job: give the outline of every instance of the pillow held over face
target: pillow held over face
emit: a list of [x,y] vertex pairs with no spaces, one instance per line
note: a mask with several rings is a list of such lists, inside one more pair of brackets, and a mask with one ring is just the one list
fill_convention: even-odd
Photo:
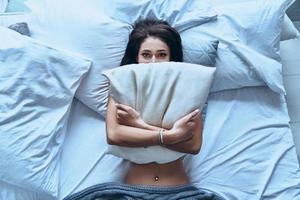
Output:
[[[124,66],[103,72],[104,76],[106,76],[110,83],[109,90],[112,97],[116,102],[131,106],[138,111],[145,122],[160,127],[170,129],[175,121],[187,114],[196,109],[202,109],[205,102],[214,76],[215,68],[195,64],[172,62],[164,62],[162,63],[140,64],[136,64]],[[151,162],[164,163],[176,160],[185,154],[170,150],[160,146],[153,146],[145,148],[131,148],[112,145],[108,145],[107,152],[126,159],[136,163],[147,163]]]

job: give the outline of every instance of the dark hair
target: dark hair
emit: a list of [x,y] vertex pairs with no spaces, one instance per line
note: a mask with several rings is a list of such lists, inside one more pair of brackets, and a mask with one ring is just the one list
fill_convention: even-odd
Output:
[[146,38],[151,37],[155,37],[161,40],[167,44],[170,49],[170,61],[181,62],[183,61],[183,54],[182,49],[181,38],[178,32],[167,23],[166,21],[150,19],[144,19],[135,23],[134,28],[129,36],[129,40],[126,48],[125,53],[120,65],[135,64],[137,63],[137,58],[140,47],[142,43]]

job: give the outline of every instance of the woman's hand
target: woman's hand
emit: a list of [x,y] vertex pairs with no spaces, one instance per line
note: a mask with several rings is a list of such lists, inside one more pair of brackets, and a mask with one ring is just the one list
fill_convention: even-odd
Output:
[[140,113],[139,113],[133,108],[129,106],[122,104],[115,104],[117,109],[117,119],[118,123],[124,125],[139,128],[143,128],[145,125],[146,124],[140,116]]
[[175,122],[173,126],[170,130],[165,132],[165,140],[166,144],[174,144],[189,140],[194,136],[196,122],[195,121],[200,113],[199,109],[196,109],[196,110],[184,116]]

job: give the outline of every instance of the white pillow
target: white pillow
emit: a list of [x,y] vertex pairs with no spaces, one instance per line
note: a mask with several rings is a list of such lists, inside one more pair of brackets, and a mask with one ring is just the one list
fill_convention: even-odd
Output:
[[[129,35],[132,29],[131,25],[114,20],[102,13],[111,13],[112,17],[119,16],[123,16],[124,13],[129,14],[126,22],[133,24],[138,17],[137,13],[143,13],[143,17],[158,15],[164,19],[168,19],[179,28],[183,30],[193,25],[199,24],[216,19],[216,12],[209,8],[204,8],[197,11],[199,7],[196,0],[186,0],[175,3],[172,1],[153,1],[149,0],[137,1],[100,1],[92,0],[80,1],[66,0],[62,1],[58,0],[46,0],[42,1],[28,0],[28,7],[32,10],[29,25],[32,37],[47,43],[53,46],[79,53],[92,60],[93,65],[89,73],[78,89],[76,97],[85,104],[97,112],[104,114],[106,102],[105,94],[100,93],[105,86],[101,74],[102,70],[117,67],[120,63],[125,51]],[[186,10],[182,12],[181,8],[188,8],[194,11]],[[184,3],[189,1],[189,5]],[[196,6],[193,9],[192,4]],[[188,60],[197,60],[191,58]]]
[[[191,63],[196,64],[208,66],[215,66],[217,56],[217,52],[219,41],[217,40],[203,40],[199,39],[196,35],[190,35],[187,37],[183,37],[182,39],[183,53],[183,62]],[[189,46],[190,42],[193,41],[197,41],[193,46]]]
[[29,1],[29,6],[32,10],[29,22],[29,27],[33,38],[37,39],[58,48],[69,50],[80,54],[94,62],[87,76],[83,81],[76,93],[76,97],[85,104],[94,110],[101,112],[106,104],[106,99],[103,99],[103,94],[99,92],[105,85],[101,74],[102,70],[119,66],[122,58],[124,54],[129,34],[131,30],[131,26],[114,20],[105,15],[90,3],[83,1],[64,1],[47,0],[43,1]]
[[[281,32],[281,25],[285,11],[289,4],[293,0],[285,1],[267,1],[252,1],[215,6],[215,9],[219,10],[218,20],[187,30],[182,33],[182,37],[188,37],[192,35],[207,40],[218,39],[220,42],[218,48],[218,54],[216,62],[216,75],[211,90],[213,92],[229,89],[242,88],[242,87],[267,85],[274,91],[285,95],[284,87],[282,81],[280,57],[277,50],[278,50]],[[196,42],[190,41],[189,46],[194,46]]]
[[294,0],[267,0],[265,1],[253,1],[231,4],[219,6],[217,9],[219,10],[219,14],[224,16],[227,21],[231,26],[235,33],[244,44],[251,47],[256,50],[262,54],[274,59],[280,61],[279,50],[279,44],[281,36],[283,20],[284,18],[285,12],[289,6]]
[[84,76],[90,68],[90,62],[75,55],[46,46],[28,37],[23,36],[12,30],[0,26],[1,41],[0,46],[0,154],[0,180],[4,182],[44,194],[50,195],[54,197],[57,196],[58,190],[59,166],[59,156],[64,138],[63,133],[66,127],[69,108],[72,102],[75,92]]
[[[208,95],[210,86],[212,82],[215,68],[192,64],[175,62],[166,62],[162,63],[140,64],[129,65],[103,72],[109,81],[110,94],[115,101],[132,107],[138,111],[146,122],[153,125],[166,128],[171,128],[174,122],[181,117],[198,108],[202,110],[204,104]],[[136,148],[124,147],[112,145],[108,145],[107,152],[114,155],[124,158],[136,163],[147,163],[151,162],[164,163],[176,160],[185,154],[170,150],[160,146],[153,146],[145,148]]]
[[209,2],[204,2],[196,0],[183,0],[179,1],[167,0],[144,0],[140,1],[124,0],[113,0],[111,1],[99,1],[98,3],[105,13],[113,18],[126,23],[133,24],[135,21],[146,18],[151,18],[162,19],[167,20],[169,24],[180,32],[185,30],[202,24],[217,19],[217,13],[215,9],[211,6]]
[[[299,36],[299,32],[291,21],[289,17],[285,14],[284,19],[282,25],[281,41],[292,39],[294,39]],[[225,0],[227,1],[221,0],[209,0],[208,2],[213,5],[217,6],[224,5],[228,5],[236,3],[238,3],[253,2],[257,0]],[[241,9],[240,11],[243,12],[247,10]],[[249,21],[253,20],[251,19],[253,18],[248,18]],[[294,2],[295,1],[292,1],[289,6]]]

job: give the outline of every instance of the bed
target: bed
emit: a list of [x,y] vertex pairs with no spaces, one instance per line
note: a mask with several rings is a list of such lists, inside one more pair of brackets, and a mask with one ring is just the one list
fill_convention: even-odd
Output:
[[[280,86],[274,79],[277,72],[273,74],[273,70],[265,71],[255,67],[262,63],[266,65],[278,59],[274,50],[252,42],[242,28],[238,28],[236,34],[227,36],[215,31],[216,21],[214,12],[210,10],[206,12],[210,15],[212,20],[200,25],[182,16],[174,16],[171,8],[169,15],[163,11],[154,9],[156,4],[166,6],[171,2],[162,3],[158,1],[152,5],[146,0],[139,4],[131,3],[119,4],[119,7],[106,10],[106,15],[110,15],[116,20],[122,21],[125,25],[115,24],[122,34],[128,33],[130,29],[127,22],[135,21],[140,15],[148,14],[161,16],[172,20],[176,27],[182,30],[183,38],[189,38],[191,33],[196,32],[201,34],[201,39],[219,38],[221,44],[215,66],[227,66],[227,68],[220,68],[219,75],[224,84],[214,83],[208,98],[206,107],[203,112],[205,121],[202,150],[198,155],[184,157],[185,166],[192,183],[203,190],[216,193],[230,200],[239,199],[300,199],[300,172],[297,151],[299,156],[299,134],[296,128],[291,129],[299,114],[294,108],[299,108],[297,98],[293,98],[293,93],[299,91],[292,79],[300,71],[296,67],[299,39],[291,39],[281,42],[281,52],[285,87],[287,94],[287,101]],[[120,158],[105,153],[106,147],[105,124],[103,114],[94,110],[101,108],[101,105],[86,104],[82,94],[77,92],[83,89],[81,76],[79,81],[72,83],[73,92],[76,97],[70,95],[69,106],[65,111],[64,128],[60,130],[58,142],[60,147],[55,158],[59,166],[59,171],[56,188],[43,191],[32,187],[7,181],[11,177],[0,178],[0,199],[11,200],[49,200],[62,199],[69,195],[96,184],[114,181],[123,181],[125,173],[129,166],[129,162]],[[236,26],[243,24],[248,28],[253,26],[243,23],[242,18],[231,18],[235,15],[226,15],[226,9],[231,5],[223,5],[218,1],[212,1],[212,6],[218,6],[223,12],[224,19],[218,12],[218,20],[228,20]],[[66,42],[62,41],[63,37],[54,41],[47,34],[48,29],[43,32],[36,32],[33,38],[39,40],[48,37],[42,44],[61,49]],[[121,10],[132,4],[137,10],[144,8],[143,13],[139,13],[125,17],[123,11],[113,16],[113,9]],[[226,72],[233,65],[242,64],[246,66],[251,66],[256,70],[254,75],[247,70],[245,74],[242,68],[233,75]],[[224,57],[227,52],[234,52],[238,60],[233,59],[225,62]],[[89,58],[82,57],[77,63],[88,65]],[[248,59],[254,55],[263,61],[255,63]],[[118,57],[122,55],[123,49],[121,48],[112,53]],[[236,8],[242,5],[249,5],[252,1],[242,1]],[[61,9],[71,2],[67,1],[56,7]],[[221,23],[218,27],[225,31],[233,26],[224,27]],[[236,85],[241,83],[241,76],[248,80],[242,85]],[[243,47],[243,43],[251,47],[251,52]],[[36,24],[28,23],[34,32]],[[48,21],[48,25],[54,27],[53,23],[58,21]],[[120,44],[126,43],[126,39],[120,38]],[[104,3],[96,6],[106,7],[110,5]],[[87,67],[82,68],[82,74],[86,74]],[[176,6],[183,6],[188,9],[184,3],[180,3]],[[234,43],[236,38],[242,43]],[[63,51],[68,57],[70,52]],[[75,83],[78,88],[75,95]],[[195,26],[201,29],[190,29]],[[119,59],[111,61],[115,64]],[[193,5],[193,1],[186,1]],[[70,31],[79,30],[70,28]],[[273,61],[266,62],[269,58]],[[193,14],[187,17],[195,17]],[[67,25],[62,22],[61,26]],[[259,56],[264,55],[266,59]],[[258,54],[252,50],[257,50]]]

